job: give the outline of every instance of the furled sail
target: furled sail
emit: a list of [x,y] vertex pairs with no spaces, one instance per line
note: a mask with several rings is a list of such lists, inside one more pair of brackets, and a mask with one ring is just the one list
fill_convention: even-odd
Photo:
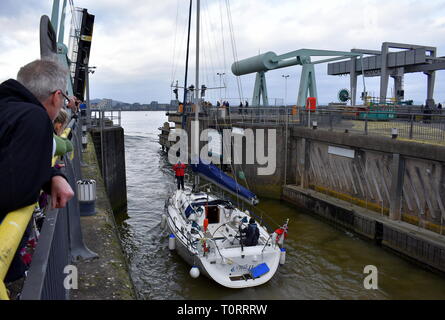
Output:
[[239,184],[231,177],[227,175],[221,170],[216,166],[201,159],[200,159],[198,164],[193,164],[191,165],[194,172],[198,174],[205,179],[216,185],[222,189],[235,195],[239,197],[250,204],[255,205],[259,202],[255,194],[246,188]]

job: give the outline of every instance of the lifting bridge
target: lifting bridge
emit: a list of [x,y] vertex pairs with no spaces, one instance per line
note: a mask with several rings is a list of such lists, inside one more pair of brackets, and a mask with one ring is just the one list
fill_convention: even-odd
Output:
[[[256,78],[252,102],[252,105],[259,106],[262,97],[263,106],[269,106],[266,83],[266,72],[272,70],[298,65],[302,65],[302,70],[298,96],[297,105],[304,106],[306,102],[306,98],[309,96],[317,98],[316,82],[314,65],[334,61],[350,58],[352,59],[362,55],[362,53],[325,50],[306,49],[302,49],[279,55],[277,55],[273,52],[269,52],[242,60],[234,62],[231,69],[234,75],[239,76],[252,73],[256,73]],[[311,57],[332,57],[316,61],[312,61]]]

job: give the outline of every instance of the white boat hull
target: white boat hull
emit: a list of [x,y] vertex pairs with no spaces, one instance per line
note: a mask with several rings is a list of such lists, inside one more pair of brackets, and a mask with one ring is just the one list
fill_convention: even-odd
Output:
[[[175,236],[175,250],[189,265],[198,267],[202,274],[222,285],[229,288],[243,288],[261,285],[270,280],[274,275],[279,265],[280,257],[280,248],[272,242],[266,229],[260,226],[260,238],[257,246],[242,246],[237,238],[232,236],[236,230],[231,222],[221,217],[219,223],[209,224],[207,233],[192,236],[189,231],[191,223],[183,212],[181,204],[189,198],[192,204],[194,195],[181,190],[176,192],[169,200],[166,213],[169,232]],[[236,210],[231,213],[241,217],[248,216],[247,213]],[[205,218],[193,220],[199,225]]]

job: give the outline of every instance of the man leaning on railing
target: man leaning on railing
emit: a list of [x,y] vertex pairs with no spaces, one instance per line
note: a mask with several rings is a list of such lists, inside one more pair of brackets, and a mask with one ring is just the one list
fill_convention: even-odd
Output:
[[55,61],[49,60],[37,60],[22,67],[18,73],[17,80],[10,79],[0,84],[0,224],[8,213],[36,203],[42,189],[50,195],[52,208],[63,208],[75,194],[63,174],[51,166],[51,160],[54,153],[53,138],[54,127],[52,123],[67,100],[65,93],[68,70]]

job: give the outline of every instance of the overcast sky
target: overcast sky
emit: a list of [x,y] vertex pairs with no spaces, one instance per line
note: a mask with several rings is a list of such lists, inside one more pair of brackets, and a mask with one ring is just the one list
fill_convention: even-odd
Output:
[[[380,49],[383,41],[417,44],[437,47],[439,56],[445,56],[445,1],[387,0],[337,0],[333,1],[265,0],[201,0],[202,19],[200,84],[205,83],[207,87],[219,87],[220,79],[226,86],[227,90],[208,90],[208,99],[214,102],[221,94],[235,104],[240,95],[251,100],[255,75],[242,76],[240,88],[230,70],[235,53],[239,60],[269,51],[281,54],[303,48],[348,51],[353,48]],[[74,6],[85,8],[95,16],[95,22],[90,62],[90,66],[97,66],[97,71],[91,77],[91,98],[106,98],[133,103],[168,102],[173,97],[170,86],[172,82],[178,80],[181,86],[184,82],[185,48],[189,0],[74,0]],[[0,0],[0,81],[15,77],[19,67],[39,57],[39,17],[44,14],[51,16],[52,0]],[[301,66],[267,72],[268,93],[271,105],[277,99],[282,102],[285,96],[285,81],[282,75],[289,75],[287,82],[287,103],[296,103]],[[316,65],[318,96],[321,103],[337,101],[337,92],[343,88],[349,88],[349,77],[327,76],[327,64]],[[422,74],[406,74],[405,79],[405,98],[423,103],[426,97],[426,76]],[[438,71],[436,75],[435,100],[445,102],[445,71]],[[195,82],[195,36],[193,31],[188,84]],[[367,90],[378,97],[379,91],[379,78],[365,78]],[[362,80],[360,76],[358,92],[362,92]],[[226,73],[221,79],[216,73]],[[230,1],[230,12],[225,6]],[[68,14],[67,29],[71,23]],[[230,29],[229,15],[233,25]]]

